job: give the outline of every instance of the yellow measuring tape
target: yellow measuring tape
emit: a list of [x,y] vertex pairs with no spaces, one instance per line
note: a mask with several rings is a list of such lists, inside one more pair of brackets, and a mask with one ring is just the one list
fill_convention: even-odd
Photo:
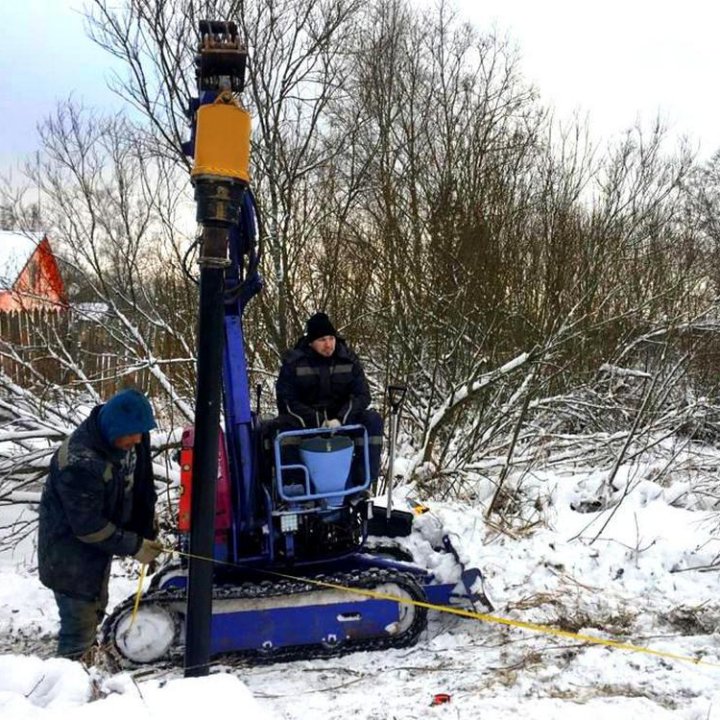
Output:
[[[267,574],[292,580],[306,582],[312,585],[341,591],[375,599],[386,600],[485,622],[503,625],[543,634],[616,649],[646,654],[662,658],[715,668],[720,668],[720,663],[622,642],[564,630],[545,625],[506,618],[459,608],[419,601],[366,589],[350,587],[312,578],[297,576],[270,570],[258,570],[254,570]],[[196,555],[168,548],[163,549],[169,553],[239,568],[237,564]],[[133,622],[138,607],[146,566],[143,566],[133,614]]]
[[141,598],[144,580],[146,575],[147,568],[147,564],[143,563],[141,566],[141,570],[135,599],[133,609],[131,616],[131,620],[130,627],[133,627],[136,619],[137,613]]

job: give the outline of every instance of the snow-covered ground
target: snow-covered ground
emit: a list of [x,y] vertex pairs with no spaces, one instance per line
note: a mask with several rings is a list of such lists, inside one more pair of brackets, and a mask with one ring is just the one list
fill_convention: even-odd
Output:
[[[433,551],[441,527],[450,532],[468,564],[484,569],[498,618],[537,624],[659,651],[660,655],[581,642],[571,637],[433,612],[428,628],[415,647],[379,653],[358,653],[335,659],[267,666],[217,667],[209,678],[183,679],[181,670],[114,675],[101,667],[87,671],[78,663],[52,658],[57,621],[52,595],[35,578],[31,548],[27,543],[16,554],[0,553],[0,716],[5,720],[42,720],[46,718],[194,718],[214,711],[244,718],[398,720],[424,717],[547,720],[554,718],[603,718],[720,720],[720,603],[717,572],[688,569],[715,564],[720,553],[716,516],[696,493],[695,462],[676,464],[687,469],[668,474],[659,459],[622,467],[609,487],[606,472],[570,466],[526,474],[512,501],[527,504],[526,521],[503,529],[486,523],[482,514],[493,487],[478,480],[473,504],[430,502],[430,512],[417,517],[415,534],[405,542],[418,561],[445,575],[448,558]],[[137,581],[126,572],[131,565],[118,563],[111,588],[111,604],[134,592]],[[431,706],[434,695],[449,693],[449,703]]]

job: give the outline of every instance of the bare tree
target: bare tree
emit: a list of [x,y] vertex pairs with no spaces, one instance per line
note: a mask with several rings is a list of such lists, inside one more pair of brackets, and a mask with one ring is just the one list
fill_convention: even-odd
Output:
[[256,169],[255,191],[261,202],[268,269],[274,278],[259,306],[262,310],[263,328],[278,353],[288,344],[288,322],[297,327],[299,314],[291,282],[297,263],[304,263],[304,247],[316,223],[319,205],[307,201],[310,195],[308,179],[346,144],[336,133],[332,144],[323,139],[331,134],[329,108],[333,100],[347,93],[345,80],[349,69],[348,52],[356,28],[355,19],[363,5],[359,0],[288,0],[247,4],[242,2],[166,3],[159,0],[129,0],[120,11],[105,0],[94,0],[87,17],[91,38],[124,62],[129,73],[125,79],[116,78],[113,86],[147,118],[159,152],[182,157],[182,141],[185,134],[184,113],[195,90],[188,84],[193,77],[192,64],[199,16],[236,21],[250,50],[247,100],[254,115],[253,158]]
[[[45,222],[70,287],[71,313],[65,325],[37,323],[33,330],[35,343],[42,343],[45,358],[61,371],[63,387],[80,394],[87,402],[94,403],[119,384],[144,372],[161,400],[180,418],[191,420],[194,377],[195,288],[181,270],[180,256],[191,241],[183,232],[182,202],[187,190],[175,175],[177,169],[161,160],[149,161],[143,140],[129,121],[119,117],[102,118],[68,102],[41,126],[44,161],[27,169],[33,187],[41,188]],[[52,388],[57,395],[59,373],[43,378],[37,367],[37,352],[30,359],[6,339],[3,345],[3,354],[26,368],[34,379],[28,388],[40,398]],[[20,197],[6,198],[23,217],[22,191]],[[100,373],[97,358],[101,354],[113,377]],[[101,347],[89,340],[88,332],[100,339]]]
[[[447,490],[457,478],[482,466],[496,468],[504,484],[516,462],[527,462],[551,416],[576,431],[600,433],[615,425],[642,438],[651,428],[687,422],[693,403],[682,404],[700,378],[695,359],[713,336],[716,303],[712,273],[714,213],[712,164],[692,191],[692,157],[684,148],[668,153],[662,128],[633,129],[613,148],[592,148],[582,123],[558,126],[521,73],[516,53],[507,41],[464,25],[443,2],[423,15],[403,0],[362,3],[357,0],[260,0],[255,3],[127,0],[118,7],[104,0],[93,0],[87,12],[91,37],[124,63],[128,75],[114,78],[114,87],[135,110],[127,118],[98,118],[67,104],[45,126],[46,161],[38,176],[57,237],[67,238],[66,259],[87,299],[99,300],[109,307],[108,331],[118,349],[119,374],[146,368],[173,409],[188,417],[193,381],[195,289],[181,267],[191,223],[180,211],[191,204],[183,142],[187,136],[185,112],[191,97],[198,17],[236,20],[249,51],[247,102],[254,116],[253,163],[264,231],[266,290],[248,310],[248,348],[255,370],[270,379],[278,356],[309,312],[326,308],[363,354],[376,390],[390,378],[408,383],[410,470],[429,470]],[[638,395],[612,396],[603,367],[660,378],[636,428]],[[76,350],[66,345],[59,355],[79,388],[96,388],[96,378],[83,374]],[[662,371],[649,356],[658,344],[683,372]],[[164,353],[157,352],[157,335],[164,337]]]

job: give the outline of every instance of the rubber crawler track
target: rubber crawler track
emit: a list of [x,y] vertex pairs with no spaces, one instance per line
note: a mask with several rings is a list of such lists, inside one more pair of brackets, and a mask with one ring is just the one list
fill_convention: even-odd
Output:
[[[331,657],[358,651],[369,651],[407,647],[414,644],[427,624],[427,609],[414,605],[414,616],[410,626],[398,635],[345,640],[333,646],[320,644],[282,647],[270,650],[253,650],[239,651],[217,657],[228,657],[234,660],[245,659],[256,663],[283,662]],[[427,602],[426,596],[412,574],[386,569],[372,568],[352,572],[315,576],[314,580],[347,587],[373,589],[378,586],[390,584],[408,595],[411,600]],[[238,585],[217,586],[213,594],[213,600],[246,599],[257,599],[322,592],[323,588],[301,579],[293,580],[282,579],[255,583],[245,582]],[[123,657],[115,643],[115,633],[118,622],[127,613],[132,611],[135,599],[132,595],[115,607],[102,626],[102,647],[123,667],[130,668],[142,666]],[[150,590],[141,599],[141,606],[175,604],[186,600],[185,591],[177,589]],[[177,646],[152,663],[182,664],[184,648]]]

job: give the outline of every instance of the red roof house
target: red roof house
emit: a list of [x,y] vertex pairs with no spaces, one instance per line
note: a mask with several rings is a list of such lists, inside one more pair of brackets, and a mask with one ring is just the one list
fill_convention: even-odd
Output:
[[67,308],[67,298],[64,283],[47,235],[0,231],[0,312],[10,312],[22,310],[51,309],[61,310]]

